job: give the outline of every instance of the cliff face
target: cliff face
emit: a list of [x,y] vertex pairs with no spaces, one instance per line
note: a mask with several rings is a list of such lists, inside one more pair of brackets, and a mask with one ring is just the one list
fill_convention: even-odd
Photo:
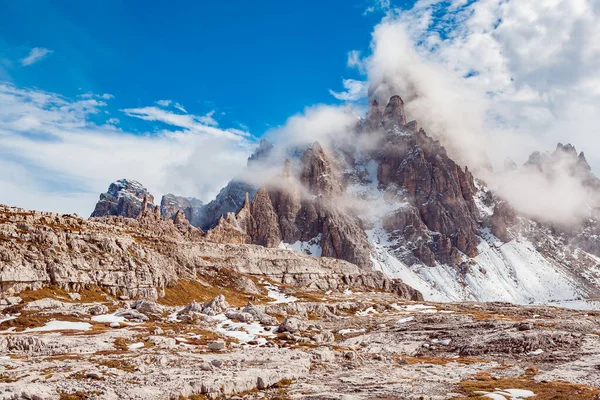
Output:
[[398,280],[390,280],[382,274],[363,270],[352,264],[338,260],[325,258],[319,259],[280,249],[271,249],[260,246],[212,243],[206,240],[202,231],[190,225],[182,213],[178,212],[173,220],[160,218],[158,208],[141,213],[135,218],[110,216],[86,220],[76,216],[45,213],[0,206],[0,269],[1,295],[6,296],[26,289],[54,285],[76,291],[90,285],[98,286],[114,294],[155,298],[162,295],[166,287],[175,285],[179,279],[196,279],[211,271],[232,271],[236,274],[261,276],[276,281],[309,289],[334,290],[349,288],[354,285],[371,290],[388,290],[410,299],[422,299],[419,293]]
[[[280,178],[277,182],[260,188],[251,203],[247,201],[237,214],[232,213],[222,219],[214,230],[219,233],[219,240],[228,241],[227,236],[220,233],[229,230],[229,237],[241,240],[243,236],[246,242],[269,247],[276,247],[282,243],[308,242],[317,238],[321,256],[337,258],[351,262],[367,270],[371,268],[370,257],[370,247],[365,233],[361,226],[360,220],[344,207],[343,196],[344,192],[343,179],[334,158],[326,152],[319,143],[315,143],[301,156],[299,173],[295,176],[292,172],[289,160],[285,162]],[[216,238],[210,231],[207,238]]]
[[106,193],[102,193],[98,202],[95,207],[94,211],[92,212],[91,217],[114,216],[119,216],[131,218],[135,218],[140,212],[145,198],[148,208],[154,208],[154,197],[138,182],[133,180],[121,179],[112,183]]
[[185,215],[186,219],[192,223],[198,219],[199,211],[203,204],[200,200],[194,198],[177,196],[172,194],[167,194],[162,197],[160,207],[160,213],[163,218],[173,218],[179,210],[181,212]]
[[398,249],[403,248],[402,260],[410,264],[421,262],[431,266],[440,263],[455,265],[461,262],[461,253],[473,258],[477,254],[479,218],[473,195],[475,191],[473,178],[467,168],[461,168],[448,155],[439,142],[429,137],[415,120],[407,123],[402,99],[394,95],[383,111],[378,103],[374,101],[361,131],[361,136],[370,135],[376,144],[366,160],[377,163],[376,183],[379,190],[385,192],[387,202],[397,204],[396,209],[381,221],[383,228],[396,237]]

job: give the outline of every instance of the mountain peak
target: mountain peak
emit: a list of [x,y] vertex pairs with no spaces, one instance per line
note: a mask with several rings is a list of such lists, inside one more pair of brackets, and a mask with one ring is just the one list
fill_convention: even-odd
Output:
[[143,207],[154,209],[154,198],[142,184],[136,181],[123,178],[111,183],[107,192],[101,194],[98,202],[96,205],[91,217],[99,217],[111,215],[135,218],[141,213]]
[[267,158],[272,150],[274,146],[272,143],[265,139],[261,139],[258,146],[254,152],[248,159],[247,164],[250,165],[259,161]]
[[383,122],[386,123],[391,121],[396,122],[401,126],[406,125],[406,118],[404,108],[404,102],[399,95],[393,95],[389,100],[388,104],[386,105],[383,117]]

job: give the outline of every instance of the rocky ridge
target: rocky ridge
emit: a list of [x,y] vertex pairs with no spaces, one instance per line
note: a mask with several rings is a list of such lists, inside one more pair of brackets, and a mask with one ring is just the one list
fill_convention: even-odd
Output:
[[76,216],[37,212],[0,206],[0,278],[3,296],[10,295],[29,288],[35,290],[50,284],[76,291],[90,285],[101,287],[112,294],[130,297],[142,296],[156,299],[164,294],[167,287],[175,286],[180,279],[197,279],[211,271],[220,271],[247,276],[258,276],[291,285],[299,285],[308,289],[333,290],[356,287],[369,287],[375,290],[389,290],[409,298],[421,298],[419,293],[398,280],[390,280],[382,274],[363,270],[352,264],[339,260],[324,258],[318,259],[279,249],[270,249],[258,246],[213,243],[206,240],[202,231],[190,225],[181,211],[177,213],[173,220],[161,218],[158,208],[141,213],[137,218],[105,217],[86,220]]
[[[233,179],[214,200],[193,213],[181,211],[192,224],[207,228],[206,240],[220,243],[253,244],[271,248],[284,247],[317,257],[324,256],[346,260],[365,270],[375,269],[403,280],[433,300],[502,300],[520,303],[545,302],[577,304],[600,296],[598,224],[593,212],[581,225],[566,227],[549,224],[520,215],[486,186],[485,182],[474,178],[469,169],[454,162],[442,145],[423,130],[416,121],[407,121],[403,99],[393,95],[386,103],[373,100],[368,113],[347,136],[328,143],[313,143],[304,148],[283,149],[273,152],[274,146],[264,140],[248,162],[249,168],[270,160],[273,154],[287,153],[290,157],[283,164],[279,175],[258,187]],[[578,154],[572,145],[559,145],[552,154],[534,154],[523,168],[540,170],[551,179],[557,167],[581,177],[591,191],[600,188],[582,152]]]

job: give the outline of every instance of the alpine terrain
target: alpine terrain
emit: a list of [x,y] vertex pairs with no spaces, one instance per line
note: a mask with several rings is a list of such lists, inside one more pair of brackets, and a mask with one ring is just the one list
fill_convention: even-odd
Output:
[[[0,206],[0,399],[199,399],[212,398],[287,399],[598,399],[600,395],[600,316],[596,301],[600,296],[600,232],[598,204],[590,203],[579,218],[559,223],[527,212],[497,190],[493,168],[465,165],[407,114],[400,95],[371,99],[367,114],[342,134],[304,143],[261,141],[243,173],[231,180],[211,202],[165,193],[159,202],[139,181],[118,179],[101,196],[89,218]],[[522,167],[508,162],[507,169],[519,174],[534,173],[552,182],[559,172],[577,180],[592,195],[600,190],[600,182],[592,173],[584,155],[569,144],[560,144],[550,153],[534,153]]]

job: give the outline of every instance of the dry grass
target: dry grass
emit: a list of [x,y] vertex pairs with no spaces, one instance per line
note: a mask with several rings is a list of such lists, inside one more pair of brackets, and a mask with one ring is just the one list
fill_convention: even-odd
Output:
[[129,373],[133,373],[136,369],[136,365],[125,359],[120,358],[118,359],[105,359],[93,361],[98,365],[121,370]]
[[32,328],[44,326],[48,322],[52,320],[56,320],[74,322],[79,322],[81,320],[71,315],[55,313],[57,314],[42,314],[30,311],[22,311],[20,315],[15,319],[10,320],[3,322],[0,326],[2,329],[15,328],[16,331],[22,331],[28,328]]
[[456,363],[460,364],[467,365],[478,363],[489,363],[489,361],[487,360],[472,358],[462,357],[456,358],[434,357],[402,357],[409,365],[418,364],[431,364],[440,365],[444,366],[450,363]]
[[269,300],[265,296],[248,294],[235,290],[232,281],[232,276],[227,272],[222,270],[215,276],[202,276],[203,281],[193,280],[181,280],[174,286],[165,288],[165,296],[159,300],[159,303],[169,306],[180,306],[188,304],[192,301],[207,302],[211,300],[219,294],[223,294],[230,305],[238,307],[244,306],[250,301],[259,304]]
[[89,400],[94,398],[100,396],[101,393],[97,391],[85,392],[79,391],[72,393],[68,393],[60,391],[59,394],[59,399],[62,400]]
[[520,377],[516,378],[494,378],[488,373],[479,373],[470,380],[458,383],[459,391],[465,395],[452,400],[481,399],[487,398],[475,393],[479,391],[493,392],[497,389],[522,389],[529,390],[535,393],[535,400],[596,400],[600,394],[599,388],[559,381],[545,382],[537,382],[533,380],[536,371],[530,371]]
[[123,337],[119,337],[114,340],[114,345],[115,349],[122,351],[126,351],[128,350],[128,346],[131,344],[128,340]]
[[0,377],[0,383],[11,383],[16,382],[21,378],[10,376],[5,374],[1,374]]
[[69,296],[69,292],[57,286],[50,286],[35,290],[27,290],[20,293],[19,295],[23,300],[23,304],[34,301],[46,298],[51,298],[59,300],[63,302],[80,302],[84,303],[99,302],[107,302],[107,295],[99,286],[91,285],[78,292],[81,296],[81,300],[73,301]]

